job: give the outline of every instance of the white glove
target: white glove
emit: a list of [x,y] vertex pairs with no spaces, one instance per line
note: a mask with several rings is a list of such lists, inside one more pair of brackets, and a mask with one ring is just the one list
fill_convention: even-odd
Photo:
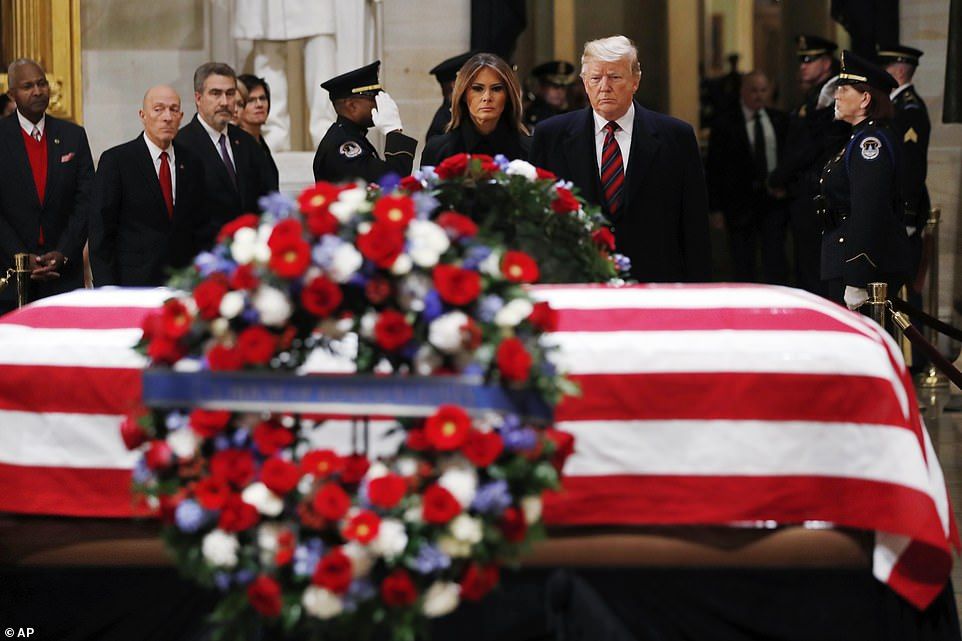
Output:
[[835,92],[837,87],[838,77],[836,76],[824,85],[820,91],[816,106],[817,109],[822,109],[833,105],[835,96]]
[[867,289],[854,287],[850,286],[846,286],[844,294],[844,301],[849,309],[854,310],[858,308],[869,299]]
[[372,112],[372,120],[376,129],[381,133],[385,135],[393,131],[397,131],[403,129],[397,105],[393,99],[387,93],[382,91],[375,96],[376,107]]

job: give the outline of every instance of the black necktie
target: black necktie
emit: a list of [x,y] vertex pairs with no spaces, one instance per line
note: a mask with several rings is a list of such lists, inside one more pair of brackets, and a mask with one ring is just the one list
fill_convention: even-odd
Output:
[[754,148],[753,152],[757,177],[763,186],[767,180],[768,168],[767,163],[765,139],[759,110],[755,112],[754,121]]

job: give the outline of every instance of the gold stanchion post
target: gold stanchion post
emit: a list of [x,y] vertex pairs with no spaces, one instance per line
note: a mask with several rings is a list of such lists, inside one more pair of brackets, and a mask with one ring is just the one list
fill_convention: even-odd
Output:
[[876,322],[884,328],[887,296],[887,283],[881,282],[874,282],[867,285],[867,289],[869,297],[865,304],[867,308],[867,314]]
[[[931,257],[929,263],[928,286],[928,293],[925,307],[928,314],[937,319],[939,315],[939,253],[938,230],[941,213],[940,208],[932,208],[926,221],[925,232],[931,239]],[[931,363],[927,370],[920,376],[919,385],[924,388],[939,388],[948,386],[948,379]],[[938,345],[938,334],[934,328],[927,328],[927,338],[932,345]]]
[[15,255],[15,269],[17,288],[17,304],[18,308],[22,307],[27,304],[29,292],[30,275],[31,271],[30,262],[30,253],[19,253]]

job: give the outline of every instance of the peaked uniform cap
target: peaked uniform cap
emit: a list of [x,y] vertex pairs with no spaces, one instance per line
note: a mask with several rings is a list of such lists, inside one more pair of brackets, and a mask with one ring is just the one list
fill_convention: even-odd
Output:
[[567,86],[573,84],[575,77],[575,68],[573,64],[569,62],[561,60],[553,60],[538,65],[532,69],[531,73],[533,77],[543,82],[559,86]]
[[907,63],[918,67],[920,57],[924,54],[922,51],[914,48],[901,45],[879,45],[877,51],[877,59],[879,64],[886,65],[894,63]]
[[443,84],[455,80],[457,74],[461,68],[472,56],[474,52],[466,52],[447,59],[443,61],[430,70],[430,74],[436,77],[438,83]]
[[836,43],[822,37],[813,35],[800,35],[796,37],[796,54],[800,62],[809,62],[825,55],[831,56],[838,48]]
[[320,85],[329,92],[331,100],[347,98],[361,95],[368,96],[373,96],[383,90],[378,77],[380,64],[379,60],[359,68],[329,79]]
[[898,87],[896,80],[888,73],[878,66],[847,50],[842,52],[841,63],[841,70],[838,76],[837,85],[847,85],[859,83],[864,83],[888,93]]

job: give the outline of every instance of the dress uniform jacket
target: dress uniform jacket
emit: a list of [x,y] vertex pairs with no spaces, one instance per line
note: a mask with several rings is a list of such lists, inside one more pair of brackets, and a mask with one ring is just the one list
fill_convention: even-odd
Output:
[[386,174],[393,172],[402,176],[409,175],[412,170],[417,141],[399,132],[391,132],[386,137],[385,143],[384,160],[379,157],[376,150],[366,137],[366,130],[347,118],[339,116],[336,122],[331,126],[318,146],[313,163],[315,181],[341,182],[359,178],[369,182],[377,182]]
[[436,136],[443,135],[447,126],[451,119],[451,106],[449,101],[445,100],[435,113],[433,117],[425,138],[425,143]]
[[529,106],[525,109],[524,120],[526,124],[531,130],[544,120],[551,117],[565,113],[565,111],[558,109],[547,102],[540,96],[536,96]]
[[894,130],[902,144],[903,160],[903,175],[902,180],[906,214],[906,224],[910,226],[921,227],[927,218],[930,205],[929,194],[925,184],[927,173],[927,155],[931,130],[931,126],[925,102],[918,96],[913,86],[909,85],[895,96],[893,104],[895,108]]
[[517,159],[527,160],[529,156],[531,136],[522,135],[512,128],[511,124],[502,119],[496,129],[487,136],[480,134],[471,122],[464,122],[458,127],[440,136],[434,137],[428,142],[422,155],[421,164],[425,166],[436,166],[446,158],[460,153],[496,155],[501,154],[511,160]]
[[901,197],[898,180],[900,175],[901,153],[892,130],[867,119],[856,125],[848,145],[825,165],[820,181],[823,201],[823,213],[829,220],[822,242],[821,269],[823,281],[841,279],[843,285],[864,288],[870,282],[902,283],[910,266],[908,241],[901,216]]

